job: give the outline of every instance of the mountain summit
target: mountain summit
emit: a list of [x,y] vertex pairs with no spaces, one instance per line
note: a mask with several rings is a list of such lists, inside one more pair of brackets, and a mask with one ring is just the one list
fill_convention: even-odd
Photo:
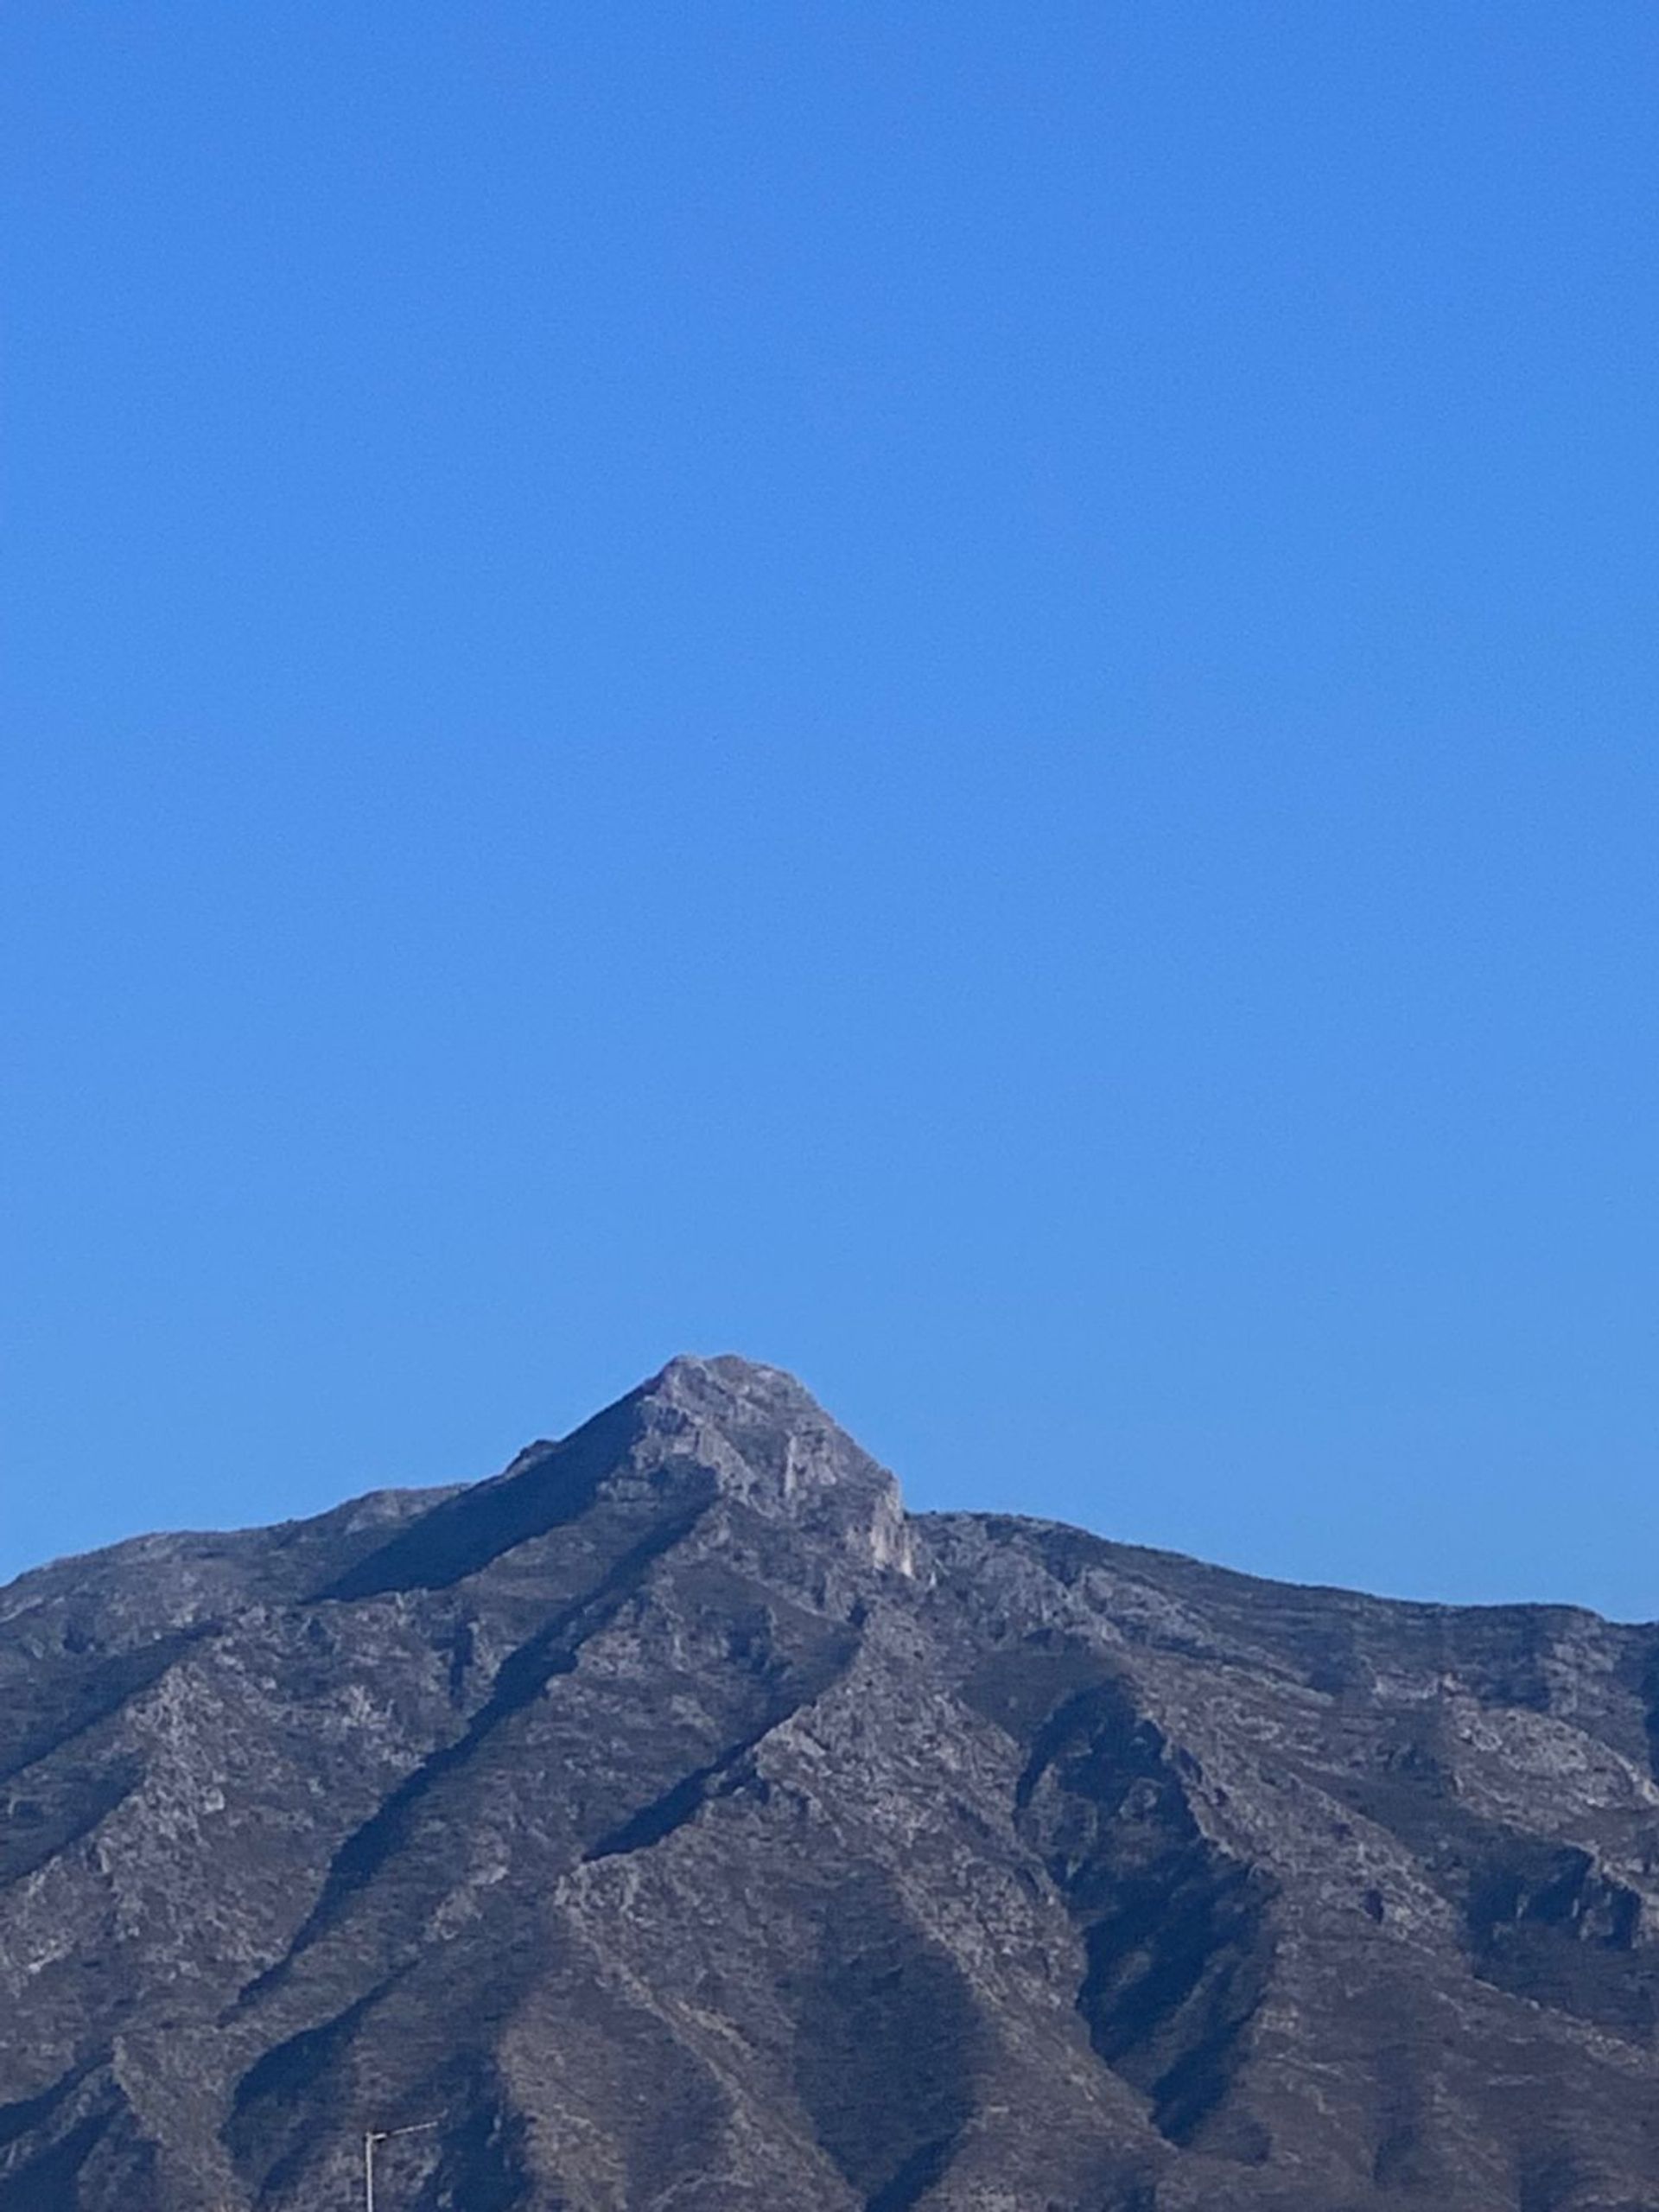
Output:
[[1659,2202],[1659,1634],[1562,1608],[1446,1609],[1274,1586],[1042,1522],[974,1515],[906,1516],[894,1481],[780,1371],[730,1357],[682,1358],[563,1440],[531,1445],[501,1475],[462,1489],[374,1494],[312,1521],[238,1535],[156,1536],[40,1570],[0,1592],[0,2212],[291,2212],[360,2202],[364,2132],[410,2126],[381,2152],[387,2212],[1635,2212]]

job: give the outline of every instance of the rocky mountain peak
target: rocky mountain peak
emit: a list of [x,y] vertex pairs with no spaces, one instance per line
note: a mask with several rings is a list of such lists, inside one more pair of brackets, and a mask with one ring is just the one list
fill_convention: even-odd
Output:
[[829,1417],[804,1386],[787,1371],[731,1352],[707,1357],[685,1351],[670,1359],[658,1374],[639,1387],[641,1395],[727,1408],[737,1402],[748,1404],[785,1421],[793,1418],[828,1424]]
[[837,1554],[867,1567],[913,1572],[912,1543],[897,1482],[825,1414],[800,1383],[782,1371],[734,1357],[682,1356],[567,1437],[528,1446],[501,1475],[443,1497],[334,1579],[318,1594],[348,1600],[405,1589],[451,1587],[601,1507],[631,1518],[641,1541],[649,1526],[664,1532],[720,1506],[787,1524],[808,1546],[827,1538]]
[[706,1358],[690,1354],[678,1356],[632,1396],[643,1422],[632,1463],[656,1477],[686,1462],[713,1479],[721,1495],[758,1512],[837,1535],[854,1551],[867,1550],[874,1565],[912,1572],[912,1548],[898,1482],[828,1415],[802,1384],[785,1371],[728,1354]]
[[783,1372],[735,1358],[685,1356],[559,1441],[534,1443],[496,1478],[450,1491],[397,1491],[279,1529],[144,1541],[41,1571],[0,1594],[0,2212],[299,2212],[360,2201],[364,2133],[385,2129],[385,2200],[423,2212],[1631,2212],[1659,2202],[1659,1630],[1522,1605],[1468,1611],[1271,1585],[1044,1522],[963,1513],[906,1523],[893,1479]]

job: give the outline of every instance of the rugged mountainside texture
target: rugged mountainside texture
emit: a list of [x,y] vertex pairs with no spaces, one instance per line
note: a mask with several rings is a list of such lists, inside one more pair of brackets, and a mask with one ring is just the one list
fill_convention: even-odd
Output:
[[533,1446],[497,1479],[454,1491],[377,1495],[309,1522],[234,1535],[154,1537],[26,1576],[0,1594],[0,2212],[315,2212],[360,2203],[363,2130],[436,2121],[381,2149],[379,2212],[901,2212],[908,2206],[1003,2212],[1611,2212],[1658,2207],[1659,1634],[1563,1609],[1452,1610],[1277,1586],[1033,1521],[904,1515],[893,1483],[784,1375],[733,1359],[683,1360],[562,1443]]

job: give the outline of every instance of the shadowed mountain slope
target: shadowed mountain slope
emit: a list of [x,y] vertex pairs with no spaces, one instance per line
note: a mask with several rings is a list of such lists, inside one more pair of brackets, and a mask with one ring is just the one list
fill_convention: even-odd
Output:
[[1557,1608],[1446,1609],[1271,1585],[1048,1524],[979,1515],[906,1516],[893,1480],[776,1370],[684,1358],[561,1443],[533,1445],[500,1477],[462,1490],[375,1495],[312,1522],[232,1535],[153,1537],[41,1570],[0,1591],[0,2212],[310,2212],[359,2203],[362,2130],[435,2120],[382,2152],[385,2212],[1648,2212],[1659,2204],[1659,1633]]

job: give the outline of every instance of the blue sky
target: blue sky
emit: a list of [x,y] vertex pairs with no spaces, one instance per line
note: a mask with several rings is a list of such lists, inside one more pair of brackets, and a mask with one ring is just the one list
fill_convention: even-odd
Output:
[[1031,1510],[1278,1574],[1469,1599],[1551,1596],[1656,1616],[1656,927],[1659,13],[1645,3],[865,4],[321,5],[78,9],[16,0],[0,23],[5,294],[0,922],[6,1033],[0,1573],[151,1526],[272,1520],[376,1484],[482,1476],[530,1436],[561,1431],[680,1349],[736,1349],[792,1367],[904,1477],[912,1502]]

